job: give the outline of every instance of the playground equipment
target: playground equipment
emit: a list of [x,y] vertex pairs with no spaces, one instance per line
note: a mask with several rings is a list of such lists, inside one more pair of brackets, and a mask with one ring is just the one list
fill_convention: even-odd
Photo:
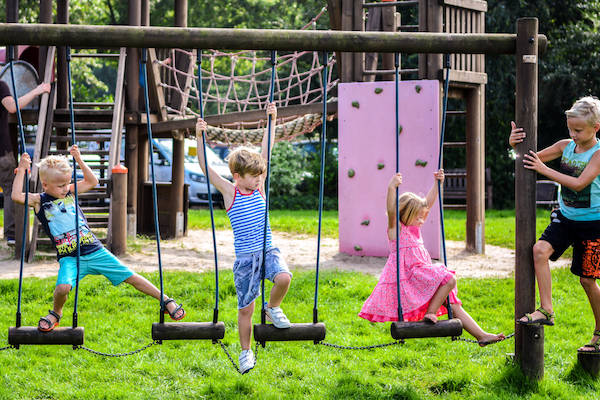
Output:
[[[537,138],[537,84],[538,58],[545,48],[546,38],[538,34],[537,19],[524,17],[517,22],[517,36],[509,34],[405,33],[291,31],[281,30],[248,30],[159,28],[85,26],[0,24],[0,35],[3,44],[17,44],[21,43],[56,46],[82,46],[105,47],[124,46],[130,48],[130,54],[137,54],[133,47],[147,47],[216,48],[270,50],[320,50],[347,52],[404,52],[434,54],[514,54],[516,58],[516,122],[528,132],[527,138],[516,148],[519,153],[536,148]],[[534,308],[534,277],[532,269],[532,246],[535,241],[535,192],[530,189],[535,186],[535,172],[516,167],[516,221],[518,236],[516,254],[515,314],[519,316]],[[539,379],[543,376],[543,327],[525,327],[517,326],[515,347],[516,359],[524,373],[532,378]],[[138,159],[138,145],[137,124],[131,124],[136,128],[128,130],[128,154],[133,161]],[[138,170],[133,174],[130,169],[130,191],[138,187]],[[128,100],[129,104],[137,104],[137,98],[134,93]],[[137,192],[130,197],[132,207],[137,201]],[[137,63],[127,74],[135,74]],[[137,61],[138,55],[127,58]],[[174,183],[179,179],[173,174]],[[131,82],[135,83],[137,79],[127,79]],[[128,87],[127,91],[138,89]]]

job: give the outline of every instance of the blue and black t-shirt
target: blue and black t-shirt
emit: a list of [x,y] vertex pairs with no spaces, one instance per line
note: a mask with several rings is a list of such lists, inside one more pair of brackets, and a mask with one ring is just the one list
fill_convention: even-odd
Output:
[[90,254],[103,247],[101,243],[91,231],[85,218],[79,206],[75,204],[75,200],[72,194],[68,193],[64,198],[59,199],[42,192],[40,195],[40,210],[36,214],[46,233],[51,239],[57,251],[57,259],[68,256],[76,256],[77,245],[75,225],[75,211],[77,206],[77,213],[79,222],[80,248],[80,255],[85,255]]

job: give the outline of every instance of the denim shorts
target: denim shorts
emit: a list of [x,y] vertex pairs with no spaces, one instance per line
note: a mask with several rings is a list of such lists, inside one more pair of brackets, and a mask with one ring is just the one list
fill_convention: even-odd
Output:
[[[262,281],[261,277],[262,255],[263,251],[259,250],[251,253],[240,254],[236,255],[236,259],[233,266],[234,280],[238,301],[238,310],[248,306],[261,294],[260,290]],[[283,273],[291,274],[278,248],[273,247],[268,249],[266,253],[265,272],[265,278],[273,282],[276,276]]]
[[[103,247],[102,248],[89,254],[80,256],[80,267],[79,280],[88,275],[102,275],[109,279],[113,285],[117,285],[132,276],[135,273],[127,267],[109,251]],[[75,287],[77,272],[76,257],[68,256],[59,259],[60,267],[56,284],[67,284]]]

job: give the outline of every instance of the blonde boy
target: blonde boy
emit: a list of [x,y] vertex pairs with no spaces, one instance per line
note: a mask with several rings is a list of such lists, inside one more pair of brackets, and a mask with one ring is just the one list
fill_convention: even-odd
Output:
[[[207,171],[211,182],[222,194],[234,234],[234,242],[236,257],[233,268],[234,278],[238,301],[238,318],[239,334],[242,351],[239,358],[241,373],[246,373],[255,366],[255,359],[250,346],[253,313],[256,299],[260,294],[261,270],[265,220],[265,208],[264,187],[268,149],[273,147],[274,139],[274,128],[276,117],[276,109],[274,103],[267,106],[267,114],[271,119],[271,141],[269,145],[266,132],[263,137],[261,154],[245,149],[238,149],[229,154],[229,166],[234,180],[234,184],[223,178],[209,166]],[[265,277],[274,283],[266,309],[266,314],[276,328],[289,328],[291,324],[279,306],[287,293],[291,280],[291,274],[278,249],[272,245],[270,225],[267,220],[267,234],[265,268]],[[200,165],[206,175],[204,156],[202,149],[202,131],[206,130],[207,126],[205,121],[198,119],[196,130],[198,141],[198,156]]]
[[[40,318],[38,329],[45,332],[53,330],[60,322],[63,308],[69,293],[76,281],[77,273],[76,261],[77,247],[75,224],[76,209],[78,214],[80,257],[80,280],[87,275],[105,275],[115,286],[124,281],[142,292],[160,300],[160,291],[146,279],[132,271],[124,265],[111,253],[107,250],[90,230],[85,217],[79,207],[75,202],[73,194],[74,186],[71,182],[73,171],[70,163],[65,156],[48,156],[38,164],[41,183],[44,191],[40,193],[28,193],[28,205],[33,207],[36,215],[56,249],[60,266],[55,290],[53,307],[46,316]],[[87,192],[98,184],[98,180],[89,167],[82,159],[79,148],[75,145],[70,148],[70,153],[76,161],[83,173],[83,179],[77,182],[77,189],[79,194]],[[32,165],[29,155],[24,152],[19,163],[12,189],[12,199],[19,204],[24,204],[25,198],[23,187],[25,172]],[[185,310],[173,300],[164,295],[166,310],[173,320],[181,320],[185,315]]]

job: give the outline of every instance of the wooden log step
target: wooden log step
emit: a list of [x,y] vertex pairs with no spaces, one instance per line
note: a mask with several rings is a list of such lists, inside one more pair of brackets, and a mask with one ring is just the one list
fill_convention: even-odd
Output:
[[462,322],[458,319],[454,318],[449,320],[440,320],[435,324],[427,322],[393,322],[391,325],[391,335],[396,340],[415,338],[441,337],[456,336],[461,336],[463,327]]
[[[75,122],[75,127],[76,131],[80,129],[85,130],[94,130],[107,129],[111,129],[113,123],[109,122]],[[55,121],[53,125],[56,128],[61,128],[70,129],[70,122],[57,122]]]
[[200,322],[196,323],[188,322],[177,322],[175,323],[153,323],[152,328],[152,336],[153,340],[216,340],[224,338],[225,330],[225,326],[223,322],[211,323],[213,322]]
[[42,332],[37,329],[37,327],[27,326],[22,326],[20,327],[10,327],[9,330],[8,340],[9,344],[17,346],[20,345],[83,345],[84,341],[84,327],[79,327],[74,328],[70,327],[58,327],[49,332]]
[[600,354],[597,353],[595,354],[588,352],[578,352],[577,357],[579,363],[585,371],[589,373],[593,378],[597,379],[600,375]]
[[[87,134],[83,134],[82,135],[83,131],[77,131],[76,141],[80,142],[87,141],[103,142],[107,142],[111,140],[111,135],[105,133]],[[70,143],[72,138],[69,134],[69,136],[61,135],[52,135],[49,139],[53,142],[66,142]],[[95,131],[89,131],[92,132],[97,132]]]
[[324,323],[297,323],[299,324],[294,324],[289,328],[280,329],[271,324],[254,324],[254,340],[262,344],[269,341],[312,341],[317,343],[325,339],[326,333],[326,328]]

